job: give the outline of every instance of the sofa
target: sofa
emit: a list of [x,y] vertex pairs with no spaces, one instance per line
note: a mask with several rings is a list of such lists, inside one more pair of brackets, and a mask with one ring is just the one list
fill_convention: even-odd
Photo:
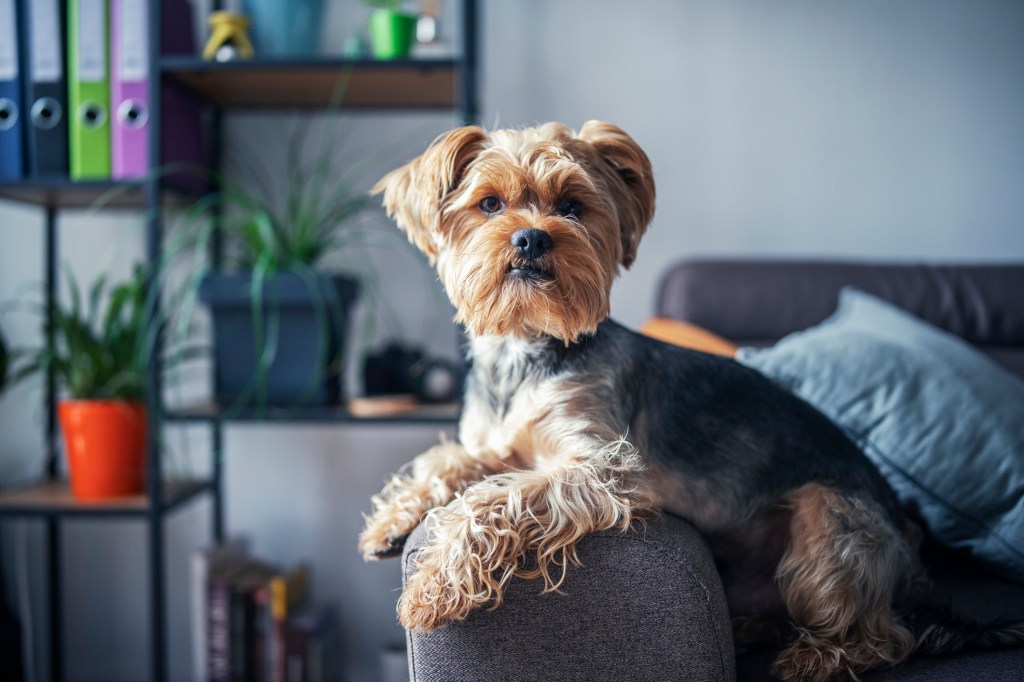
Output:
[[[513,579],[500,609],[474,612],[465,620],[428,633],[407,632],[410,678],[416,682],[491,680],[631,680],[744,681],[771,680],[772,651],[735,657],[728,610],[713,559],[701,538],[685,520],[664,515],[624,533],[606,532],[590,535],[579,544],[580,566],[571,569],[559,593],[541,594],[539,582]],[[655,315],[694,324],[743,346],[768,347],[786,335],[818,324],[833,312],[841,289],[850,285],[890,302],[969,342],[1007,370],[1024,378],[1024,265],[927,265],[792,261],[707,260],[683,262],[671,268],[661,281]],[[961,551],[949,550],[926,538],[922,554],[935,585],[934,598],[975,619],[988,620],[1004,615],[1024,615],[1024,586],[993,573]],[[872,671],[863,680],[1024,680],[1024,648],[910,660],[897,668]],[[409,537],[402,560],[404,575],[408,576],[427,532],[421,526]]]

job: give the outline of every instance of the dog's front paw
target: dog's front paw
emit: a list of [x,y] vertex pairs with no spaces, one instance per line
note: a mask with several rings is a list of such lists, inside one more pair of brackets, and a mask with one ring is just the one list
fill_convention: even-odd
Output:
[[398,604],[398,614],[400,623],[407,629],[428,632],[432,631],[448,622],[464,619],[477,604],[457,585],[451,584],[445,574],[421,566],[407,579]]
[[390,536],[386,537],[380,542],[360,542],[360,550],[366,560],[376,560],[400,556],[404,549],[408,534],[397,536]]
[[412,630],[431,631],[448,622],[463,620],[474,609],[484,607],[495,608],[501,604],[505,586],[516,573],[522,551],[521,546],[495,527],[486,527],[474,516],[450,513],[438,513],[433,520],[430,540],[416,551],[414,571],[407,577],[398,606],[399,620],[404,627]]
[[367,524],[359,538],[359,550],[365,560],[375,560],[397,556],[402,553],[406,541],[409,535],[409,531],[402,528],[388,515],[379,512],[366,520]]

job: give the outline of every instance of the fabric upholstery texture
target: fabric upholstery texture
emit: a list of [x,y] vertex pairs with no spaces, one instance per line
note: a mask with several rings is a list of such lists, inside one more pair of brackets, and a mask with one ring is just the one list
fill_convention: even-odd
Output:
[[740,349],[739,360],[776,380],[840,425],[878,467],[906,506],[916,509],[934,537],[953,548],[964,548],[999,571],[1024,583],[1024,381],[1001,368],[958,339],[877,298],[853,289],[844,289],[836,312],[821,324],[786,337],[770,349]]
[[[504,604],[494,611],[474,611],[465,621],[446,625],[431,633],[408,632],[408,650],[414,682],[572,680],[600,682],[634,680],[727,681],[735,679],[731,630],[721,585],[706,545],[687,523],[667,515],[622,533],[610,531],[589,536],[578,545],[582,566],[571,568],[560,593],[541,594],[542,582],[513,579],[507,590]],[[409,538],[403,558],[403,571],[406,578],[414,566],[417,549],[426,540],[423,525]]]

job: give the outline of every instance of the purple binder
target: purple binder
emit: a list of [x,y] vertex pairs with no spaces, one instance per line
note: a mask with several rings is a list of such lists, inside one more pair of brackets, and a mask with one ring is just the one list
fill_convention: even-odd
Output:
[[[149,127],[151,123],[150,100],[151,50],[149,40],[149,0],[111,0],[111,108],[113,119],[112,142],[112,174],[115,179],[143,178],[150,169]],[[203,160],[201,104],[193,94],[166,82],[161,89],[162,132],[160,153],[163,165],[152,170],[162,175],[177,189],[200,193],[207,189],[200,170]],[[161,4],[161,54],[195,55],[190,5],[182,0],[167,0]]]

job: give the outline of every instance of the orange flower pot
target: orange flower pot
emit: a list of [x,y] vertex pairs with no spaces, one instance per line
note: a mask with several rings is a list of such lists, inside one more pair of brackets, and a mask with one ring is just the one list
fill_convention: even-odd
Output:
[[72,492],[76,499],[94,500],[142,493],[147,424],[145,407],[140,403],[117,401],[64,400],[58,404],[58,415],[66,445]]

